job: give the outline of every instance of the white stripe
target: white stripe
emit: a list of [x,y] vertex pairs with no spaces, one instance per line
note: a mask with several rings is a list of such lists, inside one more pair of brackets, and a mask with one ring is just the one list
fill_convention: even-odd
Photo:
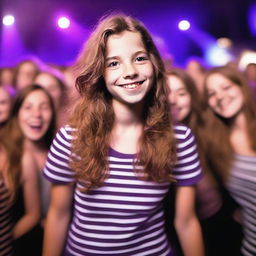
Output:
[[82,197],[86,199],[104,200],[112,200],[116,201],[116,200],[128,202],[157,202],[162,200],[162,198],[156,197],[143,197],[143,194],[134,196],[129,196],[119,195],[121,196],[115,195],[104,195],[100,194],[96,195],[90,195],[83,193],[82,193],[79,191],[77,191],[77,194]]
[[94,207],[101,209],[102,208],[122,209],[131,210],[146,210],[153,209],[151,208],[155,206],[149,205],[151,206],[142,205],[120,204],[116,205],[112,203],[100,203],[100,204],[97,202],[84,202],[84,200],[81,200],[81,198],[75,194],[75,200],[82,205]]
[[200,174],[201,173],[201,169],[198,170],[198,171],[188,174],[180,175],[178,174],[173,176],[176,178],[178,179],[176,180],[184,180],[195,177],[196,176]]
[[193,146],[187,149],[182,151],[183,152],[177,152],[177,156],[178,158],[181,157],[185,156],[191,153],[192,152],[196,152],[194,153],[198,152],[195,150],[197,149],[196,145],[193,145]]
[[175,172],[181,172],[190,171],[190,170],[192,171],[197,168],[197,170],[200,166],[198,161],[194,163],[186,166],[176,167],[174,169]]
[[74,182],[74,178],[72,177],[68,178],[70,177],[62,177],[57,174],[58,175],[53,175],[51,172],[50,173],[46,167],[44,170],[45,175],[54,180],[57,181],[69,183]]

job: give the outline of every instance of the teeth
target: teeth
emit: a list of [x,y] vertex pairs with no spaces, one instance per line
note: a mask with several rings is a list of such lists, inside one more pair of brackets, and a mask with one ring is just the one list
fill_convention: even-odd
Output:
[[139,86],[141,84],[139,83],[136,83],[132,84],[128,84],[121,86],[127,89],[133,89]]

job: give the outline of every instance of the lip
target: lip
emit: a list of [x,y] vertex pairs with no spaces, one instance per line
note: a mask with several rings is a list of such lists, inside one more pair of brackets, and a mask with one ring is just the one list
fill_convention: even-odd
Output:
[[129,83],[121,84],[117,85],[117,86],[127,89],[135,89],[137,88],[144,83],[145,80],[141,80],[143,81],[136,81]]

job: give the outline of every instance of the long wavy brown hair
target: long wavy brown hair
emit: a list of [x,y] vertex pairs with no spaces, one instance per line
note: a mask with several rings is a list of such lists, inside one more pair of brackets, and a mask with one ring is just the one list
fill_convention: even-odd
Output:
[[75,107],[70,122],[71,126],[77,128],[74,133],[75,139],[72,143],[72,148],[74,155],[71,162],[71,166],[76,172],[78,178],[84,180],[87,186],[87,190],[101,185],[108,176],[108,162],[107,158],[110,142],[110,134],[112,130],[115,117],[111,102],[112,97],[106,88],[103,76],[105,67],[105,61],[106,43],[110,35],[118,34],[124,31],[130,31],[139,33],[151,60],[153,64],[155,75],[155,80],[151,90],[147,96],[144,112],[144,132],[140,140],[140,151],[138,154],[139,163],[144,166],[144,178],[158,182],[173,180],[172,175],[172,167],[176,159],[175,144],[169,113],[169,108],[167,98],[164,75],[164,66],[159,53],[149,33],[143,24],[134,18],[121,14],[114,14],[103,18],[98,25],[86,43],[77,62],[77,69],[82,70],[76,81],[76,86],[82,97]]
[[42,90],[49,98],[52,114],[52,118],[48,129],[45,134],[41,140],[45,147],[45,148],[49,148],[56,131],[55,124],[55,114],[54,105],[52,99],[48,93],[45,89],[37,85],[31,85],[21,90],[18,94],[14,102],[14,103],[10,119],[4,128],[0,132],[0,144],[1,148],[6,156],[6,164],[5,168],[7,169],[7,176],[8,188],[12,199],[15,198],[18,188],[21,183],[22,157],[23,155],[24,137],[19,125],[18,120],[19,111],[28,95],[33,92],[38,90]]
[[[209,149],[209,158],[212,159],[212,164],[218,165],[217,169],[220,175],[224,180],[228,179],[231,167],[233,156],[234,151],[231,144],[230,139],[230,135],[232,127],[232,123],[231,120],[223,118],[215,113],[214,116],[214,120],[211,120],[212,123],[209,127],[209,132],[212,145]],[[247,132],[251,146],[252,150],[256,152],[256,105],[254,100],[252,94],[251,90],[247,83],[246,79],[242,73],[236,69],[226,66],[221,67],[216,67],[209,70],[206,74],[204,88],[204,97],[207,103],[208,97],[206,86],[207,80],[209,76],[216,73],[222,75],[240,87],[242,91],[244,99],[244,103],[243,110],[245,114],[246,121],[247,127]]]

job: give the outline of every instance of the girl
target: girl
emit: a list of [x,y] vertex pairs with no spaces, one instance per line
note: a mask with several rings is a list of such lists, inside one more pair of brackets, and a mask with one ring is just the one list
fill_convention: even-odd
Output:
[[172,246],[168,244],[164,229],[163,200],[169,188],[170,183],[177,185],[175,225],[177,229],[185,255],[204,255],[200,227],[194,209],[195,190],[193,185],[202,177],[193,136],[188,128],[181,126],[172,127],[165,91],[164,66],[159,54],[148,32],[142,24],[129,16],[121,15],[113,15],[102,20],[88,41],[78,61],[78,65],[82,71],[77,80],[77,85],[81,98],[74,110],[70,123],[59,131],[52,145],[44,171],[46,177],[53,182],[50,207],[48,212],[45,235],[44,256],[63,255],[173,255]]
[[58,127],[60,127],[64,124],[67,117],[67,114],[65,110],[67,103],[66,86],[64,82],[64,77],[58,72],[53,69],[48,68],[47,71],[43,71],[38,73],[34,79],[34,83],[39,85],[46,89],[51,96],[54,102],[55,109],[57,116],[57,123]]
[[14,98],[15,94],[15,91],[11,86],[7,85],[0,85],[0,128],[2,128],[7,122],[10,116]]
[[[207,140],[208,124],[213,115],[203,104],[197,88],[192,78],[184,71],[177,68],[166,71],[167,77],[167,83],[169,91],[168,98],[170,105],[172,116],[177,122],[181,122],[187,125],[191,129],[195,136],[197,141],[200,158],[204,173],[204,176],[196,186],[197,193],[196,196],[196,209],[201,223],[207,256],[214,255],[239,255],[239,245],[241,234],[239,225],[232,220],[230,207],[226,208],[227,202],[231,207],[232,202],[225,190],[224,191],[215,178],[214,171],[209,164],[206,153],[208,145]],[[228,228],[228,232],[233,231],[232,234],[225,232]],[[225,204],[221,205],[224,200]],[[223,226],[223,222],[225,222],[225,226]]]
[[[3,229],[11,245],[11,237],[15,238],[15,246],[16,250],[15,255],[40,255],[40,248],[36,248],[31,231],[39,221],[40,217],[40,200],[38,178],[39,170],[43,168],[47,152],[48,147],[55,131],[53,102],[47,92],[43,88],[36,86],[30,86],[20,91],[15,101],[10,121],[7,124],[1,132],[1,155],[2,159],[1,164],[1,178],[3,189],[6,193],[6,198],[5,203],[0,205],[9,209],[13,208],[13,216],[8,209],[5,212],[10,221],[9,230]],[[12,224],[11,220],[14,216],[16,222]],[[24,244],[26,240],[28,244]]]
[[[205,88],[207,95],[208,103],[218,119],[222,129],[217,129],[213,127],[214,131],[213,136],[213,146],[211,152],[212,157],[217,163],[222,162],[218,169],[225,184],[230,193],[240,206],[241,210],[241,221],[244,233],[244,238],[242,243],[241,254],[248,256],[256,255],[256,239],[255,241],[256,227],[255,221],[256,217],[256,201],[255,203],[256,190],[256,106],[249,88],[242,74],[235,69],[224,67],[218,67],[210,70],[206,77],[205,84]],[[215,157],[220,156],[221,161]],[[214,144],[216,141],[218,145]]]

